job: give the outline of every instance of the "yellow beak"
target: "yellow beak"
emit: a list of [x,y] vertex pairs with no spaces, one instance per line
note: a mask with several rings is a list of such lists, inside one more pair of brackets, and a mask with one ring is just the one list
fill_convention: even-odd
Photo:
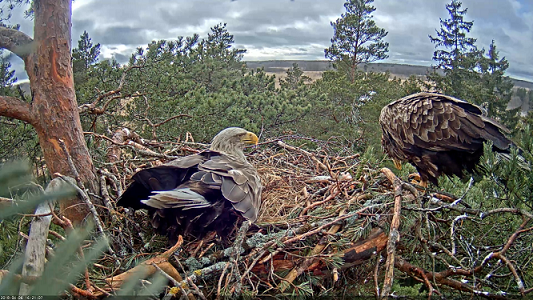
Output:
[[400,169],[402,168],[401,161],[393,158],[393,161],[395,166],[398,170],[402,170]]
[[259,139],[256,134],[255,134],[251,132],[247,132],[242,138],[241,140],[246,144],[248,144],[257,145],[259,140]]

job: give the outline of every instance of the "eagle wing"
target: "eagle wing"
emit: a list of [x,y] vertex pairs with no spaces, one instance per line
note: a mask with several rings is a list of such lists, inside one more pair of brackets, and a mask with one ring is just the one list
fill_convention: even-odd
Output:
[[231,203],[234,209],[247,219],[253,222],[256,220],[261,203],[261,187],[260,179],[255,168],[247,162],[243,162],[231,156],[211,150],[207,150],[201,153],[180,158],[163,165],[139,171],[132,177],[133,181],[118,201],[117,205],[131,207],[135,209],[151,207],[156,209],[177,208],[187,209],[204,208],[214,204],[219,200],[220,196]]
[[204,156],[197,154],[180,158],[163,165],[142,170],[133,175],[131,183],[122,195],[117,199],[117,206],[129,207],[136,209],[148,208],[142,201],[149,198],[153,191],[159,191],[172,190],[185,181],[191,176],[194,171],[194,167],[205,160]]
[[241,213],[247,219],[253,222],[257,219],[259,208],[261,204],[261,190],[262,188],[259,176],[255,168],[246,161],[242,162],[228,155],[221,155],[213,157],[199,165],[199,171],[190,179],[200,177],[203,181],[205,177],[210,183],[215,181],[220,187],[221,192],[224,198],[231,202],[235,210]]
[[492,141],[495,149],[501,151],[507,151],[512,143],[502,132],[508,130],[495,121],[484,116],[480,108],[461,100],[445,95],[434,93],[417,93],[395,101],[383,108],[380,117],[380,123],[383,131],[382,144],[385,151],[388,155],[397,160],[408,161],[415,165],[422,176],[436,183],[436,178],[442,174],[462,176],[462,169],[472,170],[479,159],[485,141]]

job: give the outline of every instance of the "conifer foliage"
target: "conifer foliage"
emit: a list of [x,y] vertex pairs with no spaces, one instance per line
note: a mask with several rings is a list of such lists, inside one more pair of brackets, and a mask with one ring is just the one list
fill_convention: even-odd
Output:
[[334,28],[334,35],[331,41],[332,45],[328,48],[324,50],[326,58],[334,61],[342,68],[349,71],[351,82],[355,81],[355,73],[358,65],[362,63],[367,63],[388,58],[387,54],[389,43],[382,40],[387,36],[388,32],[384,29],[378,27],[373,19],[372,14],[376,9],[372,4],[375,0],[347,0],[344,6],[346,10],[335,22],[331,22],[331,26]]
[[462,9],[462,3],[457,0],[453,0],[445,6],[450,18],[440,21],[441,28],[436,31],[436,36],[429,36],[431,42],[435,44],[436,50],[433,55],[433,59],[436,63],[435,69],[443,70],[444,75],[433,73],[428,75],[429,80],[433,82],[435,88],[442,93],[472,102],[487,109],[488,115],[501,121],[511,128],[515,126],[517,120],[513,120],[516,111],[508,112],[505,107],[511,98],[512,90],[512,82],[504,75],[510,63],[504,58],[500,58],[494,39],[489,46],[488,53],[484,48],[479,49],[476,44],[477,40],[469,35],[475,21],[466,21],[467,8]]

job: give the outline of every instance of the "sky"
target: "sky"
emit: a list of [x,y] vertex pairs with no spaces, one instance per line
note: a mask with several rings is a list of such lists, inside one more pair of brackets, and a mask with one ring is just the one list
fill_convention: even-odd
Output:
[[[74,48],[84,30],[88,32],[93,42],[101,44],[100,60],[114,58],[121,63],[125,63],[137,47],[144,47],[153,40],[173,40],[180,36],[189,36],[196,33],[205,38],[212,27],[220,23],[227,23],[227,30],[234,35],[235,47],[247,49],[243,60],[324,60],[324,49],[330,46],[334,30],[330,24],[345,12],[344,0],[151,0],[75,0],[73,4],[72,35]],[[477,47],[487,49],[493,39],[501,55],[511,63],[506,75],[533,82],[533,0],[462,0],[463,8],[469,8],[465,20],[475,22],[469,37],[477,38]],[[451,0],[376,0],[373,4],[376,8],[373,17],[377,25],[389,32],[385,39],[389,44],[389,58],[381,62],[428,66],[435,64],[432,60],[434,45],[429,40],[428,35],[436,36],[436,29],[440,28],[439,18],[444,19],[450,17],[444,6]],[[22,18],[20,9],[14,13],[12,21],[21,24],[21,31],[33,36],[33,21]],[[19,79],[25,78],[22,61],[14,59],[13,63]]]

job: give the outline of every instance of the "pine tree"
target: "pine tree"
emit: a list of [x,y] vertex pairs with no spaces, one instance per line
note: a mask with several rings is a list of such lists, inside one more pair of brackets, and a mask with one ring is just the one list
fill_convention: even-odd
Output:
[[355,73],[358,65],[362,63],[367,63],[388,58],[387,52],[389,44],[382,40],[387,36],[388,32],[377,26],[372,18],[372,14],[376,9],[371,4],[375,0],[347,0],[344,6],[347,12],[342,14],[340,18],[330,24],[334,27],[334,35],[331,41],[332,45],[324,51],[326,58],[337,62],[339,69],[347,68],[349,72],[351,82],[355,81]]
[[[35,163],[39,163],[38,161],[41,154],[36,137],[35,133],[30,126],[19,120],[6,117],[0,116],[0,161],[5,161],[24,158],[29,158]],[[17,81],[15,75],[15,71],[11,69],[11,63],[8,61],[10,56],[4,57],[3,50],[0,50],[0,96],[8,96],[15,97],[19,95],[14,85]]]
[[9,61],[10,56],[4,57],[3,55],[3,51],[0,50],[0,95],[5,96],[11,96],[13,92],[13,84],[18,80],[15,76],[15,71],[11,69],[11,64]]
[[477,83],[472,85],[471,89],[472,101],[479,105],[486,103],[486,107],[490,116],[498,119],[510,128],[514,128],[518,119],[516,115],[517,110],[507,111],[506,109],[507,105],[511,98],[512,94],[513,83],[509,78],[504,76],[509,64],[505,57],[500,58],[494,41],[493,40],[486,55],[481,57],[478,63],[477,70],[480,75],[480,79]]
[[279,80],[280,86],[281,88],[294,90],[298,89],[298,87],[302,86],[307,82],[311,82],[311,78],[305,75],[303,75],[304,73],[297,63],[293,63],[292,67],[288,69],[287,68],[286,75],[288,75],[284,78],[280,78]]
[[80,37],[80,39],[78,42],[78,48],[72,49],[72,59],[75,82],[80,82],[86,80],[88,68],[98,62],[98,57],[100,53],[100,44],[93,45],[92,40],[86,30]]
[[508,61],[504,58],[500,58],[494,41],[489,45],[489,50],[486,54],[484,49],[479,50],[475,44],[477,39],[467,36],[473,25],[473,21],[465,21],[465,16],[467,12],[467,8],[461,10],[462,2],[454,0],[450,3],[445,6],[451,18],[444,20],[440,20],[441,28],[437,32],[437,37],[428,36],[438,49],[434,53],[433,59],[439,64],[435,67],[444,71],[444,77],[436,73],[429,74],[428,79],[435,84],[436,89],[444,93],[485,107],[489,116],[497,119],[513,129],[516,124],[516,112],[505,110],[511,96],[513,84],[504,74],[509,65]]
[[473,25],[473,21],[467,22],[464,18],[467,12],[467,8],[461,10],[462,2],[455,0],[445,6],[451,18],[444,20],[440,19],[441,29],[436,31],[437,37],[429,36],[432,43],[435,43],[435,47],[440,48],[433,53],[433,60],[437,62],[436,68],[444,71],[445,77],[440,76],[436,73],[430,74],[429,79],[436,83],[436,88],[447,94],[461,98],[465,98],[464,87],[464,83],[467,78],[472,75],[470,71],[474,69],[480,56],[480,53],[475,45],[476,39],[467,36]]
[[201,64],[195,64],[193,72],[195,73],[196,81],[200,81],[209,91],[217,91],[222,87],[226,80],[233,77],[242,75],[243,69],[245,65],[242,61],[243,55],[246,51],[245,49],[233,48],[234,40],[234,36],[228,32],[225,22],[212,27],[207,39],[203,39],[195,49],[191,53],[191,58],[196,62],[197,60]]

